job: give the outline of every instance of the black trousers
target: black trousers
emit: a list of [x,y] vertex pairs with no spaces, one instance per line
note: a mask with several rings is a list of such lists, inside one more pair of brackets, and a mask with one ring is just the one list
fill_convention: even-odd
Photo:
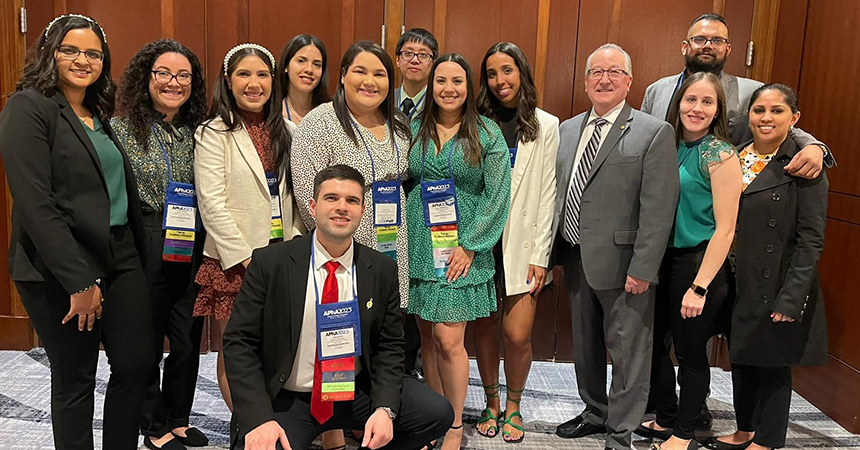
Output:
[[[152,306],[156,363],[150,369],[147,389],[141,416],[141,433],[146,436],[161,437],[175,428],[188,426],[198,374],[200,344],[204,321],[202,317],[192,317],[197,291],[196,285],[193,280],[199,258],[195,258],[189,263],[161,261],[164,239],[161,213],[144,214],[144,223],[147,234],[148,256],[145,272]],[[165,336],[169,340],[170,351],[164,362],[164,374],[160,384],[160,371],[157,363],[163,352]],[[199,235],[197,241],[203,243]]]
[[405,361],[404,366],[405,372],[408,376],[414,370],[423,368],[421,350],[420,332],[417,324],[417,320],[415,314],[404,314],[404,325],[403,323],[405,343],[404,349],[405,353]]
[[[281,390],[273,402],[276,421],[284,430],[290,445],[294,449],[307,449],[316,437],[326,431],[334,429],[363,430],[366,422],[372,413],[369,394],[356,390],[356,398],[351,402],[335,402],[333,416],[323,424],[319,424],[310,414],[310,393],[299,393]],[[415,450],[421,448],[427,443],[444,435],[453,422],[454,418],[453,410],[448,400],[413,378],[404,377],[400,409],[393,423],[394,436],[391,442],[383,448],[394,450]],[[244,434],[251,430],[241,430],[242,435],[233,439],[231,450],[244,450]],[[283,450],[279,443],[275,449]]]
[[15,282],[23,303],[46,351],[51,367],[51,410],[55,449],[60,450],[90,450],[94,449],[93,432],[94,393],[100,342],[104,347],[110,367],[110,375],[104,400],[103,449],[137,450],[139,417],[148,374],[155,360],[153,349],[152,313],[141,261],[130,231],[125,226],[111,228],[108,273],[102,281],[102,293],[104,298],[102,319],[96,321],[92,331],[79,331],[77,316],[65,324],[60,323],[70,308],[70,296],[53,276],[43,282]]
[[791,367],[758,367],[732,364],[733,396],[738,431],[755,432],[753,442],[762,446],[774,448],[779,448],[785,445],[791,397]]
[[[674,436],[686,440],[694,438],[696,420],[702,410],[710,383],[710,370],[707,353],[707,341],[717,332],[728,290],[727,274],[728,266],[724,263],[708,287],[708,292],[702,314],[694,318],[683,319],[680,313],[683,297],[693,282],[703,259],[707,242],[693,248],[668,248],[662,262],[655,309],[654,346],[652,354],[651,379],[651,395],[655,402],[658,426],[673,428]],[[680,399],[675,393],[675,370],[669,353],[673,342],[675,349],[675,355],[678,362],[678,383],[680,387]]]

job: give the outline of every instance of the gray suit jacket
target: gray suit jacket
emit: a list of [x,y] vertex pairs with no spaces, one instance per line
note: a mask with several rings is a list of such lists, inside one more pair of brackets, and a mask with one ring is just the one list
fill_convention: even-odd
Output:
[[[581,202],[580,221],[581,255],[587,283],[594,290],[622,289],[628,275],[654,283],[658,282],[658,271],[667,243],[672,226],[679,194],[679,176],[673,130],[669,124],[625,105],[598,152],[586,185]],[[557,198],[552,233],[558,239],[563,239],[557,231],[563,220],[565,202],[577,148],[590,111],[561,123],[557,167]]]
[[[752,136],[748,126],[748,118],[747,113],[752,93],[764,83],[758,81],[723,73],[720,79],[726,96],[726,108],[728,112],[729,136],[731,143],[740,150],[740,146],[751,140]],[[669,107],[679,82],[681,74],[677,74],[662,78],[647,87],[642,104],[641,111],[660,119],[667,119]],[[793,128],[790,135],[800,149],[810,145],[817,145],[827,147],[810,134],[798,128]],[[827,167],[835,167],[835,161],[828,147],[824,162]]]

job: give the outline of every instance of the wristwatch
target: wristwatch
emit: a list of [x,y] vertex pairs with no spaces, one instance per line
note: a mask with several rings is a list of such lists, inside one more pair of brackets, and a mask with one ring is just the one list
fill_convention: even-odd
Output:
[[381,406],[376,408],[377,412],[379,410],[384,410],[392,421],[396,418],[397,414],[396,412],[389,407],[383,406]]
[[690,288],[694,293],[695,294],[701,297],[705,297],[708,291],[706,287],[699,286],[694,283],[693,283]]

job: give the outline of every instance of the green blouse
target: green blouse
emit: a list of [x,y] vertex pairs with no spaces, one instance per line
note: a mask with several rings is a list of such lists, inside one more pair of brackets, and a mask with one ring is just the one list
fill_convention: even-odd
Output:
[[716,230],[710,179],[710,167],[721,164],[726,153],[730,156],[737,154],[730,144],[719,139],[711,133],[699,140],[692,142],[681,142],[677,151],[680,181],[680,195],[669,247],[680,248],[691,248],[710,240]]
[[146,144],[142,145],[134,138],[128,119],[124,117],[114,117],[111,122],[114,132],[127,154],[136,179],[142,207],[145,212],[163,212],[168,180],[167,167],[160,144],[163,143],[171,163],[172,181],[193,184],[194,130],[190,127],[176,127],[172,124],[163,122],[155,126],[155,131],[148,130]]
[[94,115],[93,120],[94,128],[90,129],[87,125],[83,124],[85,130],[98,155],[108,190],[110,201],[110,226],[119,226],[127,224],[128,199],[126,189],[126,182],[123,157],[120,151],[104,129],[98,117]]
[[[492,248],[500,239],[506,222],[509,208],[511,175],[509,151],[502,133],[498,126],[488,118],[481,117],[484,126],[477,126],[483,149],[482,162],[474,167],[465,161],[462,147],[457,145],[451,158],[460,219],[458,230],[459,244],[466,249],[476,252],[467,278],[460,278],[450,285],[455,289],[461,286],[485,283],[493,277],[495,270]],[[406,211],[408,225],[409,259],[409,278],[427,281],[439,281],[434,272],[433,253],[430,228],[425,225],[421,189],[419,185],[408,195]],[[418,142],[412,147],[409,156],[409,177],[420,183],[421,177],[422,157],[426,150],[426,161],[424,165],[424,181],[430,181],[449,178],[448,156],[455,139],[451,139],[443,145],[443,150],[436,155],[435,144],[431,141],[426,149]],[[420,126],[420,121],[412,121],[412,134],[416,135]]]

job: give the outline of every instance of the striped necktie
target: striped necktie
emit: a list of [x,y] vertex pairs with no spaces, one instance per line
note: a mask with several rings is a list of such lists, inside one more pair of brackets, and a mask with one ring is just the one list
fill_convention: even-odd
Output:
[[594,120],[594,130],[576,169],[573,181],[570,185],[566,196],[564,220],[563,237],[573,245],[578,244],[580,240],[580,210],[582,195],[594,161],[599,148],[601,136],[601,127],[609,122],[601,117]]

